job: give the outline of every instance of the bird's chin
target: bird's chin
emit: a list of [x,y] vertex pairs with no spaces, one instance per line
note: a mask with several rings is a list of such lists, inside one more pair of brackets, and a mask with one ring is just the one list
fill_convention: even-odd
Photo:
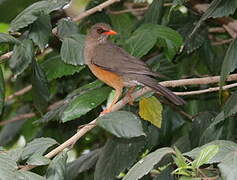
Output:
[[103,43],[107,41],[108,36],[106,35],[102,35],[104,36],[100,36],[98,39],[99,43]]

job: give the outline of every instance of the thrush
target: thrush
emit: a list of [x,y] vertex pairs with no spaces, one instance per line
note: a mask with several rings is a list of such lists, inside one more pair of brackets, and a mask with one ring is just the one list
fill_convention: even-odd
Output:
[[147,86],[164,96],[173,103],[177,105],[181,105],[186,104],[184,100],[176,95],[171,91],[157,82],[155,78],[159,76],[159,74],[151,71],[147,64],[141,60],[131,55],[123,49],[109,41],[108,36],[118,34],[114,31],[113,31],[109,25],[104,23],[97,23],[90,28],[86,36],[84,53],[85,59],[85,63],[96,77],[108,85],[115,89],[115,95],[113,100],[110,106],[101,113],[104,114],[110,112],[112,108],[116,103],[121,95],[124,87],[134,87],[138,85]]

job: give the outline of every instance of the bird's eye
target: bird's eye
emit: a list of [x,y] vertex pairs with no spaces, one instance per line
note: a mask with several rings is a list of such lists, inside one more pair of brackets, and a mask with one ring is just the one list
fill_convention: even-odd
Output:
[[107,32],[107,31],[101,28],[98,28],[97,31],[98,34],[103,34],[101,33]]

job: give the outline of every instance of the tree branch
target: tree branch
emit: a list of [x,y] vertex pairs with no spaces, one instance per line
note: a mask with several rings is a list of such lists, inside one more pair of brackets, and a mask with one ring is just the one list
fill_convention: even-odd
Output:
[[99,5],[84,12],[72,19],[73,21],[77,22],[86,17],[90,15],[96,13],[94,12],[102,11],[104,8],[109,6],[115,3],[121,1],[119,0],[108,0],[103,3]]
[[[96,127],[96,119],[95,119],[86,125],[82,128],[74,135],[62,144],[45,155],[45,157],[50,158],[52,158],[62,151],[66,148],[71,146],[75,144],[82,136],[91,130],[95,127]],[[195,85],[208,84],[215,83],[219,82],[220,78],[220,76],[214,76],[212,77],[199,78],[185,79],[180,80],[164,81],[159,83],[163,85],[164,86],[169,87],[173,87],[189,85]],[[129,97],[126,96],[123,98],[112,107],[111,112],[117,111],[118,110],[125,106],[129,101]],[[145,87],[133,93],[131,96],[135,99],[141,96],[150,91],[151,91],[151,89],[147,87]],[[232,81],[237,80],[237,74],[233,74],[228,77],[227,81]],[[37,166],[29,165],[27,165],[20,169],[25,170],[29,170]],[[233,83],[236,84],[232,87],[235,87],[237,83]],[[230,85],[226,85],[230,88]]]

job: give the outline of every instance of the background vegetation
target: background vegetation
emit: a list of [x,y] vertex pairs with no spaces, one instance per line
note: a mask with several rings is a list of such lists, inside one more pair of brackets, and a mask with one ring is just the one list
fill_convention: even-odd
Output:
[[[147,1],[137,0],[79,1],[73,0],[69,6],[67,0],[24,1],[0,0],[0,140],[0,179],[57,179],[104,180],[121,179],[126,180],[147,179],[162,180],[213,179],[234,180],[237,176],[237,161],[236,126],[237,98],[236,85],[237,75],[235,71],[237,64],[237,25],[237,0],[159,0]],[[111,38],[112,41],[125,49],[133,55],[148,63],[153,70],[165,75],[165,79],[159,79],[163,85],[169,87],[184,98],[187,104],[181,107],[177,107],[158,95],[139,87],[133,95],[136,99],[133,105],[127,105],[127,97],[117,103],[112,113],[99,117],[100,112],[113,97],[114,91],[95,78],[84,64],[83,53],[84,40],[87,29],[96,22],[106,22],[120,34]]]

